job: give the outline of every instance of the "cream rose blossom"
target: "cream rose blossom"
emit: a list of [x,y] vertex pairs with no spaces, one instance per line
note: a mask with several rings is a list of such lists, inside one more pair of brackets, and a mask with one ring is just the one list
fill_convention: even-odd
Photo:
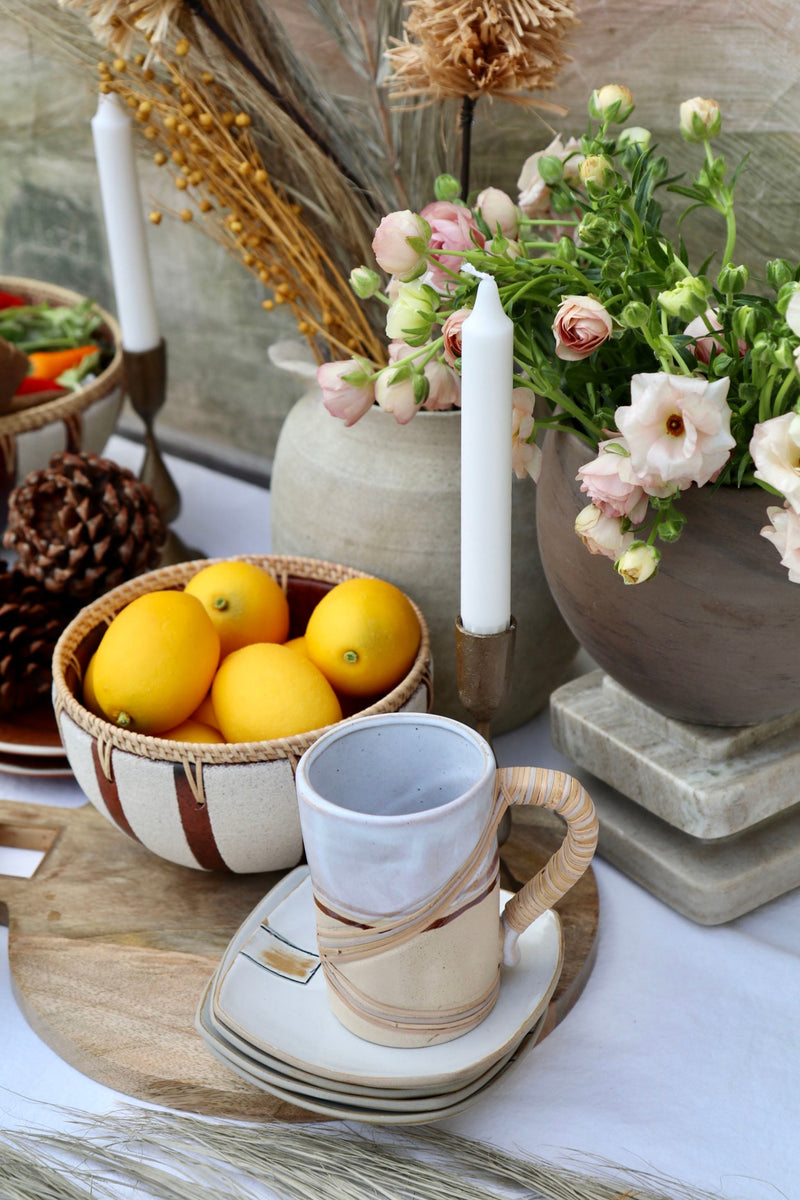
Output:
[[345,426],[350,426],[362,417],[372,406],[375,400],[375,394],[373,384],[367,380],[363,367],[355,359],[320,364],[317,370],[317,380],[322,390],[323,405],[332,415],[345,421]]
[[522,212],[528,217],[545,216],[550,206],[550,189],[540,175],[538,165],[542,157],[549,156],[558,158],[564,165],[564,177],[566,181],[577,180],[580,161],[583,157],[580,151],[580,143],[574,138],[569,138],[565,145],[558,135],[547,147],[528,157],[523,165],[517,183],[518,191],[518,204]]
[[512,394],[513,407],[512,414],[512,468],[517,478],[523,479],[527,476],[538,482],[542,461],[542,452],[534,441],[529,441],[535,431],[535,423],[533,414],[534,404],[534,396],[528,388],[515,388]]
[[760,530],[761,534],[775,546],[781,556],[781,564],[788,569],[790,583],[800,583],[800,515],[789,506],[779,507],[767,507],[767,516],[771,523]]
[[409,210],[401,210],[389,214],[382,219],[373,238],[372,247],[376,260],[383,270],[402,279],[409,279],[424,268],[425,260],[423,252],[409,244],[409,239],[419,240],[426,245],[430,238],[430,228],[422,217]]
[[787,413],[756,425],[749,446],[750,453],[756,468],[754,474],[757,479],[781,492],[788,503],[796,512],[800,513],[800,416],[794,413]]
[[621,519],[604,514],[596,505],[589,504],[580,511],[575,521],[575,532],[581,539],[585,547],[593,554],[600,554],[616,561],[634,539],[631,531],[623,532]]
[[615,563],[615,568],[626,584],[636,584],[644,582],[655,574],[660,560],[660,553],[655,547],[640,541],[634,541],[624,550]]
[[563,360],[574,361],[586,358],[608,339],[613,328],[611,318],[602,304],[591,296],[571,296],[565,296],[557,311],[553,326],[553,331],[556,341],[555,354]]
[[579,469],[577,477],[581,482],[581,490],[585,492],[594,505],[606,515],[619,518],[626,517],[635,525],[640,523],[646,515],[650,498],[632,468],[629,454],[623,438],[616,438],[600,443],[598,456]]
[[631,466],[651,494],[657,494],[659,489],[685,489],[693,483],[703,486],[715,477],[725,464],[735,443],[730,431],[730,410],[726,402],[730,380],[726,378],[710,382],[702,378],[659,373],[634,375],[631,380],[631,405],[617,407],[615,416],[617,427],[625,439],[630,453]]

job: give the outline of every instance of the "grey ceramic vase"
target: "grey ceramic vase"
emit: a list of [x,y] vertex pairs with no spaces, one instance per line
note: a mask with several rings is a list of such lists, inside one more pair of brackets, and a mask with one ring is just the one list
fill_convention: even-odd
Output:
[[800,709],[800,585],[791,583],[774,547],[760,535],[772,497],[760,488],[689,488],[679,503],[688,520],[678,542],[659,546],[663,555],[657,575],[639,585],[625,585],[608,558],[589,554],[574,531],[575,516],[589,502],[576,479],[577,469],[593,455],[573,436],[550,432],[545,439],[543,468],[538,487],[537,521],[540,550],[550,587],[565,619],[586,650],[611,677],[661,713],[687,722],[719,726],[744,726],[775,719]]
[[[350,428],[324,410],[319,390],[314,388],[296,403],[285,420],[276,447],[271,488],[272,551],[321,558],[360,568],[395,583],[418,603],[429,623],[434,669],[434,711],[467,722],[470,718],[459,701],[455,659],[455,622],[460,606],[460,412],[420,413],[404,427],[376,406]],[[565,679],[578,645],[561,617],[548,589],[538,552],[535,528],[536,489],[531,480],[513,481],[512,610],[518,624],[510,695],[492,725],[493,733],[521,726],[547,704],[551,692]]]

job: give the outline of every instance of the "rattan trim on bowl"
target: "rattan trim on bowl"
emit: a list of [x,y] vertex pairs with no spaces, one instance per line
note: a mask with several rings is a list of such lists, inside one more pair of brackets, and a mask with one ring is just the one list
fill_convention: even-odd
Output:
[[[256,742],[204,745],[180,742],[124,730],[90,713],[72,692],[67,684],[66,673],[71,666],[81,679],[83,669],[75,654],[87,637],[103,623],[107,625],[126,604],[141,594],[164,588],[181,588],[203,567],[213,563],[236,560],[252,562],[267,570],[285,591],[289,577],[312,580],[333,585],[351,578],[369,578],[369,573],[334,563],[302,557],[271,555],[238,555],[212,559],[204,559],[161,568],[118,586],[82,610],[63,632],[55,648],[53,659],[53,700],[57,715],[63,713],[98,741],[98,751],[108,759],[112,747],[152,760],[182,763],[187,771],[207,765],[262,762],[289,758],[294,766],[303,753],[329,726],[287,738]],[[429,631],[424,616],[416,604],[410,600],[420,622],[421,641],[414,663],[403,681],[379,701],[359,712],[358,716],[380,714],[398,709],[410,699],[422,684],[427,688],[429,708],[432,695]]]
[[[123,371],[123,357],[120,326],[111,314],[97,306],[107,330],[115,346],[115,353],[110,363],[95,379],[67,394],[27,409],[0,416],[0,438],[9,437],[39,429],[55,421],[66,420],[79,413],[118,386],[122,387]],[[73,306],[86,299],[83,295],[58,286],[21,277],[3,276],[0,280],[0,287],[29,299],[32,304],[47,302]]]

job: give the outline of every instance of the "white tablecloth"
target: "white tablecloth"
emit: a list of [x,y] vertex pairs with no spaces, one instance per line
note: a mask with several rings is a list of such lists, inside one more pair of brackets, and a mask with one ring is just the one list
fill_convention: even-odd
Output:
[[[599,1155],[627,1167],[653,1170],[737,1200],[800,1196],[800,890],[720,928],[703,928],[678,915],[600,859],[594,864],[600,895],[600,931],[596,964],[583,994],[568,1017],[508,1075],[484,1101],[442,1125],[446,1129],[564,1163],[570,1151]],[[126,1099],[69,1067],[31,1031],[13,999],[4,929],[0,960],[0,1125],[9,1128],[34,1124],[61,1125],[63,1116],[47,1104],[65,1105],[101,1115]],[[170,464],[183,496],[183,512],[175,526],[186,541],[213,555],[269,551],[269,497],[263,490],[174,459]],[[500,763],[572,768],[550,745],[545,713],[522,729],[496,740]],[[1,777],[0,794],[6,799],[78,805],[83,799],[74,782]],[[107,452],[118,461],[138,469],[141,449],[116,437]]]

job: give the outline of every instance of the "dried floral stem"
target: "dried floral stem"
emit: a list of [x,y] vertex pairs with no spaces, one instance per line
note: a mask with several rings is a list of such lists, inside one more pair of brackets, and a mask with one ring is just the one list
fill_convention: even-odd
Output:
[[469,194],[469,186],[471,167],[471,140],[476,100],[469,96],[464,96],[462,100],[460,119],[461,141],[461,166],[460,181],[462,198],[466,201]]
[[160,1200],[219,1200],[221,1180],[231,1200],[252,1200],[267,1188],[285,1200],[318,1200],[322,1194],[333,1200],[479,1200],[498,1200],[522,1189],[529,1200],[712,1200],[711,1195],[649,1172],[630,1171],[595,1158],[582,1160],[587,1172],[509,1153],[495,1147],[424,1127],[412,1132],[394,1131],[391,1143],[347,1129],[327,1130],[317,1125],[212,1123],[195,1117],[141,1110],[108,1115],[100,1127],[90,1115],[73,1113],[77,1134],[31,1132],[0,1136],[0,1151],[6,1176],[4,1196],[12,1200],[87,1200],[83,1182],[90,1182],[92,1195],[117,1195],[119,1186],[140,1185]]
[[[144,136],[160,149],[155,161],[164,167],[170,161],[180,169],[174,183],[180,192],[193,198],[207,232],[243,263],[273,294],[262,303],[267,310],[284,303],[292,310],[300,330],[320,358],[324,345],[333,356],[357,354],[382,362],[385,353],[349,286],[327,252],[305,223],[300,206],[274,187],[253,141],[249,115],[226,107],[227,96],[206,73],[196,80],[187,68],[185,57],[170,57],[166,51],[151,47],[150,58],[161,71],[145,66],[144,56],[139,54],[131,65],[121,60],[101,64],[101,90],[116,92],[143,126]],[[194,219],[194,210],[185,207],[178,212],[185,221]]]

